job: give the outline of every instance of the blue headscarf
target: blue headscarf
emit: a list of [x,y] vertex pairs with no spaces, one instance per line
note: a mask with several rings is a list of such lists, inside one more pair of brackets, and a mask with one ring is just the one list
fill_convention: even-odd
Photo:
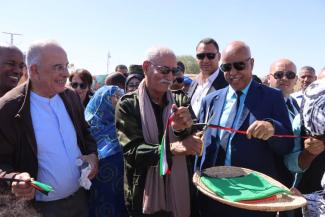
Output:
[[121,96],[125,93],[122,89],[117,86],[106,86],[106,85],[97,90],[89,102],[85,110],[85,120],[89,123],[90,127],[90,132],[94,139],[96,140],[99,159],[102,159],[108,156],[110,156],[122,151],[120,146],[116,135],[115,118],[115,110],[112,104],[112,96],[117,94],[117,95]]
[[186,76],[184,76],[184,82],[183,80],[184,85],[191,85],[192,81],[192,79],[190,77]]

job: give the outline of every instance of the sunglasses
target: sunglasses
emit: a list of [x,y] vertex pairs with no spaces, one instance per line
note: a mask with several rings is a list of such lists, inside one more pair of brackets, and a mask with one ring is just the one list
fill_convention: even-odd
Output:
[[80,89],[86,89],[88,87],[85,83],[81,83],[74,82],[70,83],[70,84],[73,89],[78,89],[76,88],[80,87]]
[[284,76],[288,79],[294,79],[296,77],[296,73],[292,71],[285,71],[287,72],[281,71],[277,71],[273,74],[272,75],[273,77],[278,80],[278,79],[282,79]]
[[197,54],[196,55],[197,59],[202,60],[206,57],[210,60],[214,59],[216,55],[216,53],[199,53]]
[[220,65],[220,67],[221,71],[226,72],[228,72],[232,70],[232,66],[233,67],[238,71],[244,70],[245,69],[247,65],[246,62],[252,58],[250,56],[249,58],[243,61],[230,63],[225,63]]
[[184,77],[178,77],[176,78],[175,78],[174,82],[181,83],[183,83],[184,79]]
[[171,72],[174,77],[179,71],[180,70],[176,67],[170,68],[172,67],[162,66],[158,65],[152,62],[149,62],[162,74],[167,75]]

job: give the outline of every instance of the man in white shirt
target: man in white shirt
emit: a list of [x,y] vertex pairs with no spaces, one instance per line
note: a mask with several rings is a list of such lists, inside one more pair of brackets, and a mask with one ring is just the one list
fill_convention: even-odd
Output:
[[[90,179],[94,178],[97,172],[97,147],[88,130],[88,126],[84,119],[83,108],[80,99],[74,91],[65,87],[66,82],[69,75],[67,55],[63,48],[53,41],[41,41],[32,45],[27,52],[27,59],[28,71],[30,79],[23,84],[13,89],[0,99],[0,168],[5,170],[14,177],[17,173],[26,172],[15,176],[26,181],[11,183],[12,192],[18,197],[29,199],[35,199],[35,206],[44,217],[58,216],[63,217],[88,217],[87,200],[86,194],[79,186],[80,169],[76,164],[76,160],[80,158],[91,165]],[[46,195],[34,191],[28,181],[30,176],[53,187],[54,191]]]
[[200,68],[200,72],[196,79],[192,84],[188,92],[188,95],[191,101],[191,107],[196,117],[197,117],[200,109],[202,100],[207,94],[219,89],[223,88],[228,85],[224,77],[224,75],[219,69],[219,64],[220,56],[219,47],[217,43],[214,39],[210,38],[206,38],[201,40],[198,44],[196,48],[196,54],[197,62]]
[[269,79],[270,87],[276,88],[282,91],[283,96],[286,103],[289,116],[291,122],[291,124],[296,114],[297,115],[299,112],[299,106],[294,98],[293,99],[290,95],[293,91],[294,86],[296,83],[297,79],[296,70],[296,66],[291,60],[287,59],[280,59],[271,64],[271,68],[270,66]]
[[316,73],[314,68],[310,66],[305,66],[301,68],[299,73],[299,77],[298,81],[299,81],[301,86],[301,90],[293,93],[291,95],[297,102],[300,108],[301,105],[301,102],[303,97],[303,93],[306,88],[314,81],[317,79]]

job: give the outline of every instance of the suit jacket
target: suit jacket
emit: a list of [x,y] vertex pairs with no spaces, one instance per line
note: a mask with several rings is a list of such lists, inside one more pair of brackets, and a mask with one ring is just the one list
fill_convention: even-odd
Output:
[[[291,151],[293,147],[293,139],[271,138],[266,141],[258,139],[248,139],[245,135],[235,134],[232,140],[231,149],[231,165],[236,166],[243,167],[258,171],[268,175],[285,184],[290,185],[290,174],[284,165],[283,160],[283,156]],[[266,120],[272,122],[275,129],[275,134],[292,134],[290,121],[283,97],[280,91],[267,87],[254,81],[253,80],[248,91],[244,104],[244,108],[239,119],[238,126],[239,130],[247,130],[252,123],[257,120]],[[205,122],[205,115],[209,115],[207,120],[212,124],[218,125],[220,120],[228,89],[227,87],[206,96],[203,100],[199,117],[200,122]],[[204,145],[205,149],[202,158],[197,159],[196,166],[197,170],[221,165],[216,165],[218,152],[221,147],[220,142],[219,133],[217,129],[208,128],[205,132],[204,139],[205,137]],[[223,206],[216,206],[216,202],[210,200],[203,196],[200,207],[204,212],[203,216],[211,216],[216,212],[229,213],[224,216],[254,216],[254,213],[243,210],[231,208]],[[257,216],[263,216],[262,213],[258,213]],[[266,212],[265,216],[269,216]],[[223,208],[227,209],[221,211]]]
[[[219,73],[217,77],[212,84],[209,90],[208,89],[208,94],[220,89],[221,89],[227,86],[228,84],[224,77],[223,71],[219,70]],[[192,97],[197,87],[198,83],[196,80],[194,80],[191,85],[189,89],[188,94],[187,94],[190,100],[191,100]]]
[[[30,100],[31,82],[29,81],[5,93],[7,94],[0,98],[0,168],[8,172],[28,172],[32,177],[37,178],[38,169],[37,146],[30,110]],[[83,109],[80,99],[76,93],[68,87],[65,91],[59,94],[62,99],[76,131],[78,144],[80,150],[83,155],[93,153],[97,154],[97,147],[96,143],[91,136],[88,130],[89,127],[84,118]]]

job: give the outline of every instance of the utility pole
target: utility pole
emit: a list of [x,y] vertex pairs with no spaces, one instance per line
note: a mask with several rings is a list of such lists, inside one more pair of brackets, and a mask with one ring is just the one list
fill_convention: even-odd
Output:
[[10,44],[13,45],[14,43],[13,44],[14,35],[21,35],[23,34],[9,32],[2,32],[2,33],[10,35],[11,41],[10,39]]
[[108,51],[107,58],[107,74],[109,74],[109,67],[111,55],[110,56],[110,51]]

